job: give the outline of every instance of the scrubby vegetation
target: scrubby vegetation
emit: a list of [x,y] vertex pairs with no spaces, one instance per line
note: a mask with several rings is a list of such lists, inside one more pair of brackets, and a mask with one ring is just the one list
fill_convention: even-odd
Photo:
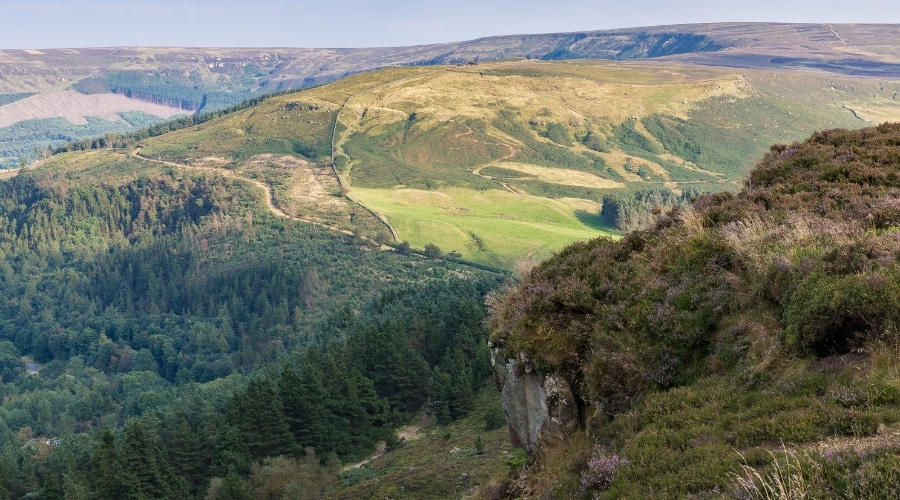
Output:
[[[500,485],[513,469],[511,463],[524,459],[520,450],[511,446],[502,411],[494,388],[489,386],[476,394],[472,413],[447,425],[427,417],[417,422],[417,431],[406,437],[393,449],[380,458],[361,467],[344,471],[339,475],[339,485],[331,497],[342,499],[375,498],[387,497],[408,500],[459,498],[465,497],[488,498],[496,494]],[[499,410],[503,426],[486,429],[483,414]]]
[[565,444],[542,449],[543,462],[527,486],[550,496],[612,498],[745,496],[770,499],[772,488],[791,488],[790,498],[893,497],[900,465],[898,360],[900,308],[900,124],[887,124],[859,131],[833,130],[816,133],[805,142],[773,146],[752,172],[742,192],[700,196],[690,207],[678,208],[660,216],[652,228],[632,232],[617,242],[602,238],[574,245],[532,270],[520,285],[495,302],[491,338],[513,358],[526,356],[541,370],[563,376],[581,405],[579,434]]

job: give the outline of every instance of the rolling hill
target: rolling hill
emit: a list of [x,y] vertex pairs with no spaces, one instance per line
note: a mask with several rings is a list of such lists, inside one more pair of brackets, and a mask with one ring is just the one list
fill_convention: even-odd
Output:
[[141,142],[141,156],[199,168],[220,168],[269,183],[276,204],[287,212],[312,217],[347,230],[361,232],[386,243],[406,241],[419,250],[429,243],[470,260],[510,268],[523,258],[541,259],[571,242],[616,232],[599,221],[600,202],[607,193],[662,189],[677,193],[695,193],[738,189],[756,157],[774,142],[791,142],[817,130],[861,126],[900,116],[892,97],[900,90],[900,82],[828,75],[818,71],[741,70],[642,62],[520,60],[472,65],[393,68],[357,75],[306,91],[274,97],[253,108]]
[[[174,114],[217,111],[253,96],[326,83],[349,75],[386,67],[455,64],[517,58],[552,60],[584,58],[620,60],[651,59],[671,63],[752,69],[814,69],[833,75],[858,75],[891,79],[900,76],[900,58],[893,25],[728,23],[653,27],[571,33],[499,36],[469,41],[408,47],[351,49],[267,48],[263,49],[126,47],[0,50],[0,122],[16,121],[0,129],[0,167],[17,166],[22,155],[33,160],[46,145],[139,128],[161,121]],[[97,95],[117,94],[127,99],[105,104],[101,115],[86,111],[74,118],[61,119],[73,106],[72,90],[95,100]],[[7,106],[39,93],[45,96],[43,110],[23,112],[21,101],[13,109]],[[148,111],[145,103],[165,107]],[[90,126],[82,125],[90,117]]]

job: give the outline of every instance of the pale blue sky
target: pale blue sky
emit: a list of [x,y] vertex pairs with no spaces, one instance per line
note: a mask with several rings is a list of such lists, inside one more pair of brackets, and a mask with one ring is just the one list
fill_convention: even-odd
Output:
[[467,40],[486,36],[512,34],[562,32],[686,23],[731,21],[900,23],[900,3],[895,0],[751,0],[738,3],[725,0],[678,1],[674,0],[395,0],[330,0],[303,1],[272,0],[4,0],[0,6],[0,48],[50,48],[137,45],[168,46],[289,47],[353,47],[398,46]]

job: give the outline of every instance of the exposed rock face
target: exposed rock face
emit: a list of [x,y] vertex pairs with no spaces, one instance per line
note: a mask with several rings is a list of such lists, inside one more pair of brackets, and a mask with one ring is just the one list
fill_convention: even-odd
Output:
[[494,363],[495,381],[501,393],[503,408],[506,414],[512,443],[531,453],[538,449],[540,443],[549,439],[558,439],[578,425],[578,412],[574,397],[567,383],[558,376],[540,373],[527,358],[521,355],[516,359],[499,359],[502,351],[494,350]]

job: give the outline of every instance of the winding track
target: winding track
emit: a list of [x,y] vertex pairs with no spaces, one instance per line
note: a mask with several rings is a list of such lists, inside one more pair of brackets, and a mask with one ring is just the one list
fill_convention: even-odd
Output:
[[354,235],[351,231],[321,222],[317,220],[308,218],[290,215],[276,205],[271,188],[265,183],[256,179],[249,178],[237,175],[234,171],[222,168],[193,166],[149,157],[140,154],[139,149],[132,152],[133,156],[142,160],[169,166],[176,168],[212,172],[222,176],[250,183],[262,189],[265,193],[265,201],[268,208],[273,214],[281,218],[314,224],[346,235]]
[[[345,198],[351,202],[363,208],[375,217],[387,227],[396,243],[401,241],[398,234],[393,226],[387,221],[386,217],[350,196],[349,192],[350,188],[349,184],[345,185],[344,181],[338,173],[334,164],[337,148],[342,146],[337,139],[337,128],[341,114],[353,98],[368,93],[393,85],[424,77],[436,73],[441,70],[435,70],[405,78],[384,83],[378,86],[372,87],[348,96],[337,112],[332,132],[331,149],[331,168],[338,181],[339,186]],[[352,161],[350,165],[352,167]]]
[[[137,148],[131,154],[136,158],[146,161],[176,168],[211,172],[229,178],[246,182],[256,186],[263,190],[265,194],[265,203],[270,212],[280,218],[312,224],[343,234],[353,236],[353,232],[315,219],[290,215],[276,205],[271,188],[265,183],[256,179],[241,176],[230,170],[221,168],[205,167],[183,164],[141,155]],[[0,170],[0,179],[7,179],[17,176],[23,168],[13,168],[15,169]],[[31,169],[36,167],[44,161],[38,161],[24,168]],[[380,245],[382,250],[394,249],[386,245]],[[370,240],[364,236],[359,236],[366,241]]]
[[496,143],[489,143],[475,139],[464,139],[464,137],[473,134],[473,130],[466,125],[468,131],[454,136],[457,139],[475,143],[493,145],[504,146],[509,149],[509,153],[505,156],[485,163],[472,168],[471,173],[480,177],[499,183],[505,189],[519,197],[523,195],[514,189],[505,182],[500,181],[493,177],[481,174],[481,171],[497,162],[513,158],[518,154],[518,150],[510,144],[500,142]]
[[337,171],[334,162],[336,155],[336,145],[337,127],[339,122],[340,114],[353,97],[372,90],[368,89],[369,90],[348,96],[339,109],[336,115],[332,132],[331,145],[331,160],[330,167],[337,181],[342,194],[348,201],[357,205],[364,209],[386,226],[391,234],[394,241],[398,243],[401,241],[398,234],[394,228],[383,215],[373,210],[364,204],[350,196],[349,191],[349,185],[345,185],[343,180]]

